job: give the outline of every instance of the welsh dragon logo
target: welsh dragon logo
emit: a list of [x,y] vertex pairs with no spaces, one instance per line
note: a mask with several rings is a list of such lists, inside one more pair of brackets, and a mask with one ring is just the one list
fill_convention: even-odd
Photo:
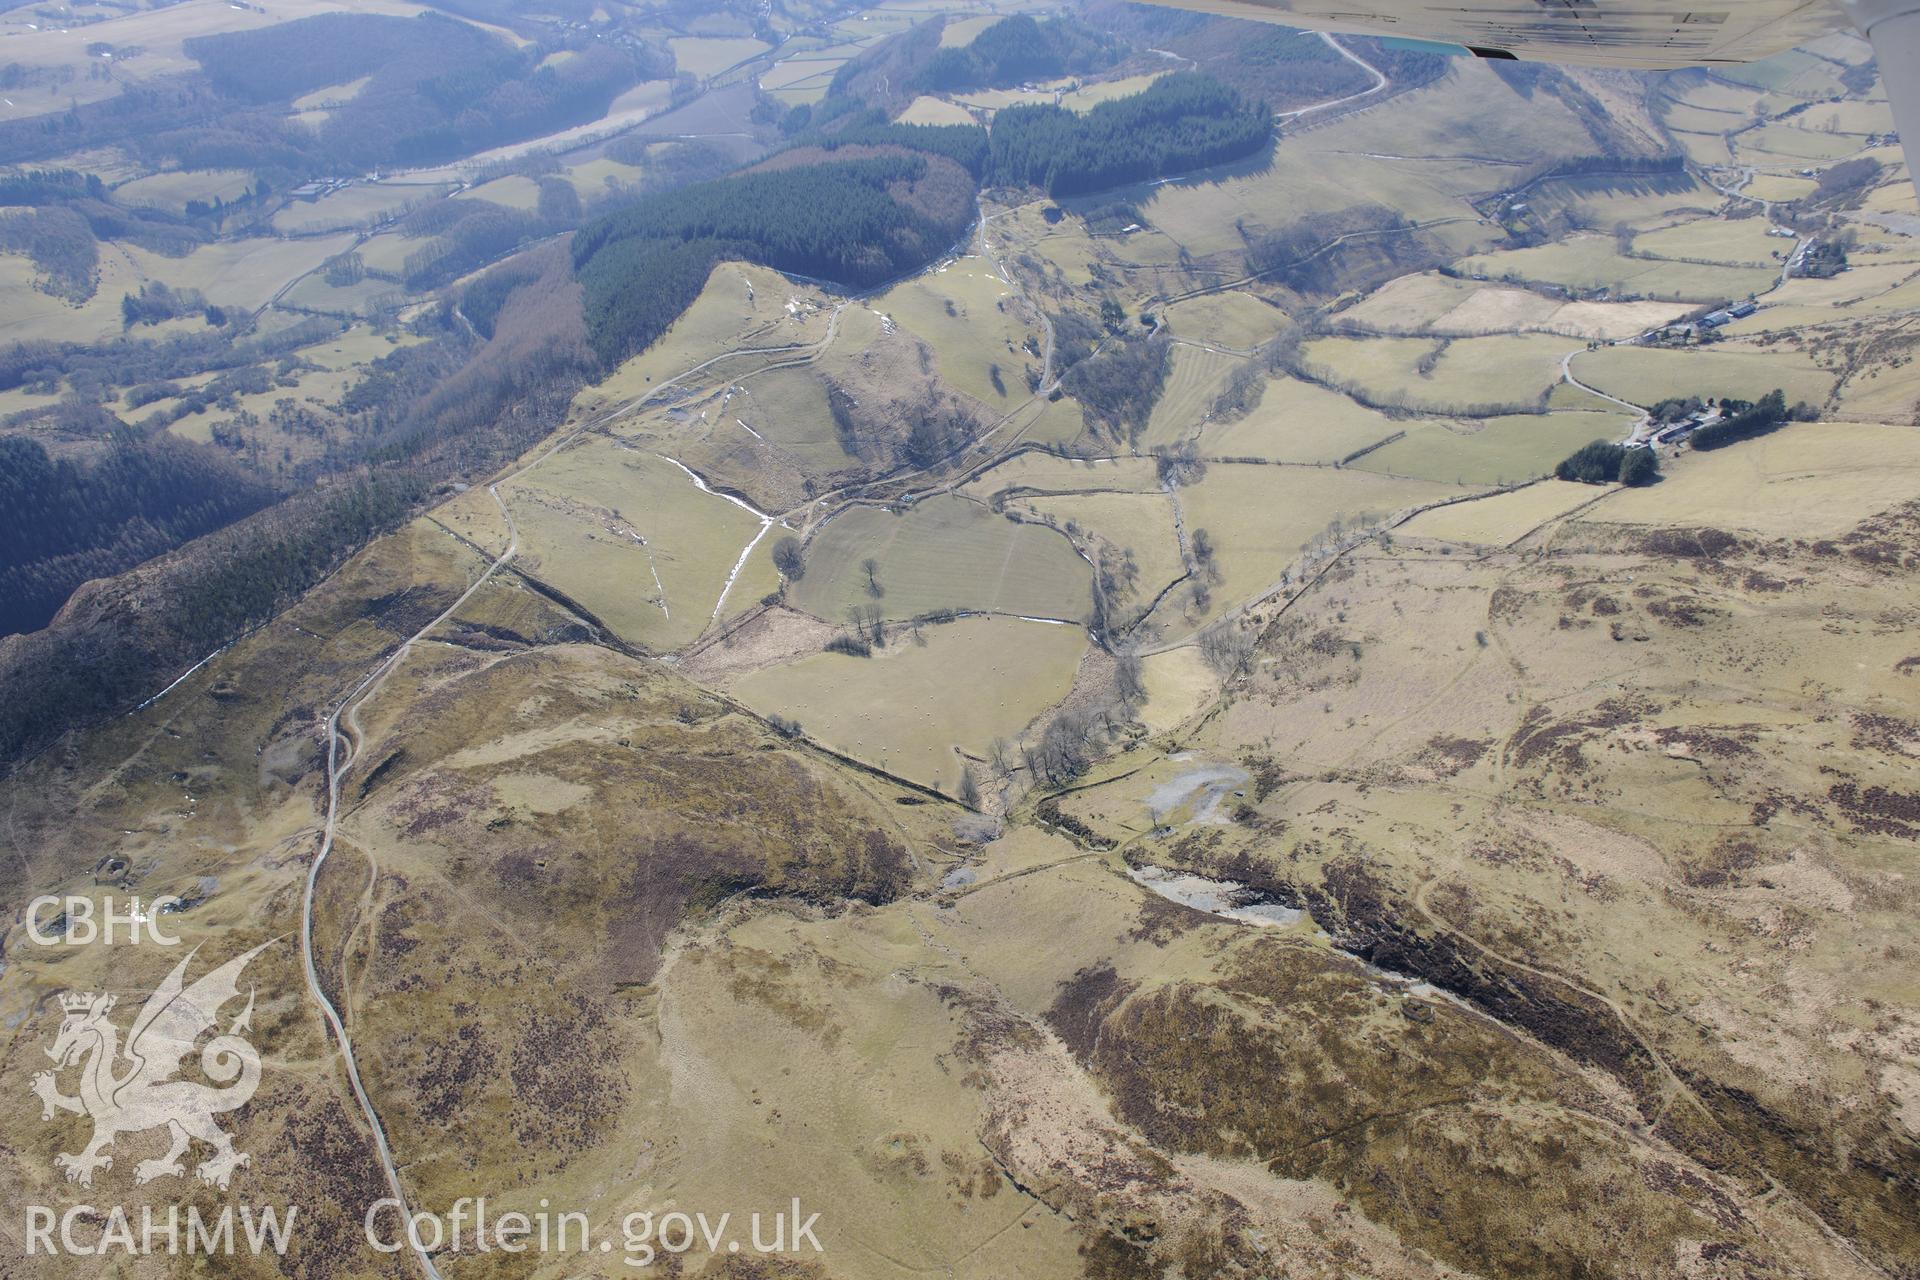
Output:
[[[58,1154],[55,1162],[71,1182],[90,1187],[96,1170],[112,1169],[112,1158],[105,1153],[118,1136],[166,1127],[172,1143],[163,1158],[144,1160],[135,1168],[136,1184],[186,1174],[183,1159],[195,1139],[214,1150],[194,1171],[202,1182],[225,1190],[235,1170],[250,1163],[250,1157],[234,1149],[232,1136],[215,1124],[215,1117],[243,1106],[253,1097],[260,1079],[260,1054],[241,1034],[251,1029],[253,990],[248,989],[246,1006],[224,1034],[217,1035],[199,1052],[200,1071],[218,1087],[176,1078],[202,1035],[215,1027],[219,1009],[239,996],[239,975],[270,942],[246,952],[185,987],[185,973],[197,949],[178,964],[143,1005],[121,1046],[120,1032],[108,1018],[118,999],[111,994],[67,993],[59,998],[65,1017],[49,1054],[56,1070],[36,1073],[30,1087],[43,1103],[43,1120],[52,1120],[57,1110],[90,1117],[94,1125],[93,1139],[80,1154]],[[79,1067],[78,1097],[60,1094],[56,1073]]]

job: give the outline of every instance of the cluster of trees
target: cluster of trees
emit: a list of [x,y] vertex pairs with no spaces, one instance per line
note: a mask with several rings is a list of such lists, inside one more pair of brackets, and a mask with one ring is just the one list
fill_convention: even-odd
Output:
[[1215,421],[1231,422],[1245,417],[1258,407],[1271,377],[1291,367],[1296,361],[1304,335],[1301,329],[1289,322],[1276,336],[1260,346],[1252,358],[1236,368],[1211,406],[1211,415]]
[[1785,401],[1783,389],[1775,389],[1764,396],[1758,403],[1748,403],[1722,400],[1723,418],[1694,431],[1687,442],[1695,449],[1712,450],[1771,432],[1795,416],[1811,418],[1817,415],[1811,406],[1798,406],[1790,413]]
[[1847,227],[1815,243],[1803,255],[1798,271],[1801,276],[1811,278],[1829,278],[1848,268],[1849,252],[1857,243],[1857,234],[1852,227]]
[[123,295],[121,306],[123,327],[156,324],[192,313],[204,313],[209,323],[221,323],[225,319],[223,310],[209,306],[203,294],[193,289],[174,289],[162,282],[146,282],[138,292]]
[[97,242],[85,218],[69,207],[40,207],[23,209],[0,218],[0,249],[28,255],[42,277],[38,287],[52,295],[80,303],[92,297],[96,289]]
[[49,293],[78,302],[92,297],[96,287],[98,239],[124,240],[157,252],[180,256],[207,240],[207,233],[163,211],[118,207],[98,176],[66,170],[36,170],[0,177],[0,207],[11,211],[0,217],[0,248],[29,255],[43,278],[40,286]]
[[1818,200],[1839,199],[1863,192],[1878,184],[1883,172],[1881,162],[1869,157],[1861,157],[1840,162],[1829,167],[1818,178],[1814,195]]
[[0,653],[0,760],[16,757],[46,745],[69,727],[121,711],[212,650],[265,619],[332,569],[343,557],[408,515],[424,491],[402,474],[374,474],[331,490],[312,490],[175,551],[144,587],[137,611],[98,603],[75,620],[15,638]]
[[1650,407],[1648,413],[1654,422],[1664,424],[1677,422],[1704,408],[1704,402],[1697,396],[1682,396],[1663,399]]
[[981,426],[975,413],[954,396],[929,388],[926,393],[903,408],[908,431],[900,450],[900,460],[911,467],[923,470],[937,467],[973,441],[979,434]]
[[271,487],[217,450],[163,436],[149,442],[119,431],[102,454],[86,464],[51,459],[39,442],[18,436],[0,437],[0,635],[39,629],[82,581],[118,573],[199,535],[224,526],[269,504],[275,497]]
[[1003,184],[1036,186],[1059,198],[1244,158],[1265,148],[1273,136],[1272,116],[1264,102],[1249,102],[1232,89],[1204,74],[1185,72],[1165,77],[1140,94],[1100,104],[1084,115],[1054,105],[1020,105],[997,113],[991,135],[990,180]]
[[643,190],[647,192],[679,187],[723,177],[739,165],[733,152],[726,147],[708,141],[686,140],[663,143],[642,134],[625,134],[608,143],[604,153],[609,159],[646,170]]
[[1342,237],[1408,229],[1412,225],[1401,212],[1385,206],[1365,204],[1334,212],[1310,214],[1291,220],[1280,229],[1258,235],[1243,224],[1235,224],[1247,245],[1246,262],[1253,271],[1301,293],[1335,293],[1348,286],[1359,273],[1431,264],[1431,251],[1414,235],[1372,235],[1343,242]]
[[949,208],[935,209],[914,198],[914,188],[950,162],[931,156],[901,154],[757,171],[646,198],[586,224],[572,241],[574,268],[584,289],[588,332],[601,360],[610,365],[647,346],[693,301],[716,260],[735,257],[853,287],[870,287],[927,263],[955,241],[972,218],[971,200],[948,201]]
[[0,348],[0,390],[25,388],[38,394],[55,394],[64,379],[77,395],[101,400],[114,390],[234,369],[278,357],[333,336],[345,326],[338,320],[314,317],[269,333],[249,332],[243,335],[209,330],[170,335],[157,339],[125,335],[97,344],[22,342]]
[[402,224],[407,234],[424,242],[402,260],[401,279],[411,291],[427,291],[454,281],[526,243],[565,228],[565,224],[550,223],[536,213],[504,207],[485,200],[450,200],[428,205]]
[[171,382],[141,384],[128,393],[129,408],[137,408],[170,398],[174,402],[163,411],[157,410],[136,423],[142,432],[152,434],[186,417],[202,415],[215,408],[236,410],[240,396],[256,395],[271,390],[276,384],[291,387],[297,380],[292,374],[293,360],[284,360],[287,375],[283,381],[281,375],[264,365],[249,365],[221,372],[199,386],[184,386]]
[[795,146],[816,146],[829,152],[848,146],[901,147],[951,159],[977,180],[984,177],[989,159],[989,136],[987,130],[977,125],[931,125],[888,122],[881,111],[871,109],[840,116],[828,126],[795,134]]
[[[338,406],[351,428],[348,446],[326,460],[331,479],[177,548],[143,568],[137,609],[112,589],[91,594],[87,604],[49,626],[0,646],[0,760],[37,749],[71,726],[123,710],[235,635],[267,619],[371,538],[400,524],[448,480],[487,475],[559,425],[592,367],[569,257],[558,243],[531,252],[540,269],[521,278],[495,313],[492,337],[478,344],[445,308],[428,313],[417,326],[423,341],[402,346],[373,364]],[[157,342],[120,339],[96,349],[54,346],[0,350],[0,384],[65,369],[76,383],[132,385],[260,359],[267,352],[307,345],[331,329],[322,321],[300,329],[241,341],[209,334]],[[45,476],[16,488],[37,489]],[[14,546],[10,525],[0,539]]]
[[[1144,686],[1136,679],[1128,680],[1124,660],[1117,690],[1121,695],[1119,702],[1094,708],[1062,710],[1047,724],[1036,743],[1021,746],[1019,761],[1036,784],[1060,788],[1085,773],[1135,718],[1133,703],[1145,700]],[[997,739],[992,748],[996,765],[1004,771],[1009,771],[1011,751]]]
[[962,47],[941,47],[932,54],[908,83],[916,91],[939,93],[978,88],[1008,87],[1030,81],[1088,74],[1114,65],[1124,53],[1122,43],[1060,18],[1040,22],[1025,14],[1006,18],[980,32],[970,44]]
[[1170,359],[1171,343],[1165,336],[1158,335],[1109,339],[1097,352],[1072,364],[1061,377],[1061,387],[1081,403],[1088,417],[1120,438],[1134,441],[1145,428],[1162,391]]
[[110,198],[105,184],[96,174],[60,169],[43,169],[0,175],[0,206],[15,207],[36,207],[67,203],[84,199],[106,201]]
[[1597,484],[1618,483],[1630,486],[1639,486],[1652,483],[1658,478],[1658,460],[1651,448],[1628,448],[1619,444],[1596,440],[1576,451],[1556,467],[1555,476],[1561,480]]
[[789,581],[799,581],[805,574],[805,562],[803,545],[799,539],[792,535],[785,535],[777,540],[772,549],[772,560],[783,577]]
[[1090,234],[1117,234],[1131,227],[1143,225],[1145,221],[1136,205],[1123,201],[1115,201],[1087,209],[1082,216]]
[[828,641],[825,647],[827,651],[860,657],[869,657],[874,649],[884,647],[886,643],[886,623],[883,610],[877,603],[850,607],[847,612],[848,631]]

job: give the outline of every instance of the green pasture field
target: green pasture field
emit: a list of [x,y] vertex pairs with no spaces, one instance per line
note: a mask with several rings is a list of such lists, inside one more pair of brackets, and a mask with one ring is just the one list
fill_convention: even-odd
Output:
[[813,51],[781,60],[761,75],[759,83],[762,90],[790,106],[816,101],[825,96],[837,71],[855,50],[840,45],[837,50]]
[[1176,592],[1155,616],[1176,630],[1194,626],[1275,586],[1283,573],[1302,559],[1302,545],[1325,529],[1337,515],[1350,524],[1365,514],[1387,516],[1465,492],[1456,485],[1386,476],[1362,470],[1244,464],[1212,464],[1201,481],[1178,492],[1188,535],[1205,528],[1217,546],[1216,560],[1222,580],[1213,588],[1211,608],[1205,616],[1180,618],[1181,593]]
[[898,118],[901,123],[936,125],[964,125],[974,123],[974,117],[964,107],[937,97],[922,95],[914,100]]
[[1208,424],[1201,437],[1202,450],[1210,456],[1255,458],[1273,462],[1330,464],[1419,424],[1417,420],[1397,419],[1316,384],[1289,377],[1269,379],[1258,406],[1246,417],[1234,422]]
[[428,244],[427,238],[404,236],[394,231],[384,231],[363,241],[356,250],[367,270],[383,272],[395,276],[404,275],[406,258]]
[[1006,440],[1025,443],[1073,445],[1087,433],[1084,411],[1077,401],[1066,395],[1056,400],[1037,397],[1029,407],[1020,411],[1004,430]]
[[1691,396],[1756,400],[1776,387],[1783,390],[1789,404],[1804,400],[1819,406],[1831,394],[1837,378],[1798,353],[1731,348],[1729,343],[1706,349],[1668,349],[1621,346],[1580,353],[1573,359],[1573,376],[1594,388],[1636,403],[1651,404],[1665,398]]
[[1180,344],[1173,346],[1168,376],[1139,443],[1145,448],[1174,443],[1196,432],[1207,420],[1213,403],[1235,370],[1245,363],[1245,358],[1202,347]]
[[[79,305],[39,292],[32,263],[24,255],[0,254],[0,341],[54,340],[90,343],[122,333],[121,298],[150,281],[161,281],[176,289],[199,289],[212,303],[251,310],[262,306],[287,282],[316,267],[352,242],[350,235],[297,240],[262,238],[216,242],[178,258],[115,242],[100,243],[96,293]],[[143,339],[201,331],[205,323],[196,315],[140,329]]]
[[1562,381],[1554,387],[1547,400],[1547,408],[1552,411],[1581,411],[1611,413],[1619,410],[1619,406],[1604,398]]
[[1529,404],[1541,400],[1560,377],[1560,362],[1570,348],[1570,339],[1547,334],[1499,335],[1451,340],[1426,377],[1418,373],[1418,363],[1439,348],[1440,340],[1420,338],[1320,338],[1304,346],[1302,362],[1339,383],[1361,387],[1374,401],[1439,412],[1461,412],[1471,406]]
[[123,183],[114,189],[114,199],[125,205],[154,207],[180,214],[190,200],[210,204],[216,199],[231,201],[247,194],[253,183],[253,173],[243,170],[226,169],[222,170],[192,170],[158,173]]
[[1507,546],[1549,520],[1556,519],[1608,492],[1604,487],[1549,479],[1525,487],[1425,511],[1401,526],[1394,536],[1402,541],[1425,540],[1480,546]]
[[1715,110],[1695,106],[1685,102],[1676,101],[1667,103],[1661,114],[1668,127],[1675,130],[1712,135],[1736,130],[1751,122],[1752,116],[1744,112]]
[[317,110],[351,101],[359,95],[371,81],[371,76],[364,76],[334,86],[326,86],[291,100],[291,106],[297,112]]
[[[295,240],[260,238],[216,242],[199,248],[183,258],[173,258],[131,246],[119,246],[136,264],[145,278],[163,281],[174,288],[200,289],[212,303],[253,309],[263,305],[287,282],[316,268],[331,257],[351,247],[354,238],[348,233]],[[117,310],[117,294],[112,300]]]
[[607,192],[610,188],[632,186],[644,176],[647,170],[639,166],[625,164],[602,157],[570,166],[562,173],[584,200],[599,196]]
[[1468,258],[1457,264],[1461,272],[1482,274],[1494,280],[1509,277],[1524,281],[1556,284],[1579,290],[1610,289],[1618,296],[1634,296],[1694,302],[1718,302],[1766,289],[1777,275],[1768,269],[1693,264],[1621,257],[1611,236],[1583,235],[1541,246],[1493,252]]
[[1744,151],[1749,148],[1803,160],[1813,165],[1837,160],[1861,149],[1861,138],[1837,132],[1815,131],[1788,123],[1775,123],[1741,135],[1735,141]]
[[950,19],[942,29],[939,43],[942,48],[954,48],[967,47],[987,28],[1003,20],[1000,14],[983,14]]
[[[1422,331],[1486,287],[1475,282],[1444,276],[1432,270],[1396,277],[1377,288],[1354,305],[1336,313],[1337,324],[1385,334],[1408,334]],[[1540,317],[1550,314],[1557,303],[1541,298]]]
[[[1591,150],[1592,140],[1573,112],[1557,99],[1537,93],[1524,96],[1485,65],[1467,60],[1452,60],[1448,73],[1432,84],[1400,96],[1391,111],[1363,111],[1304,135],[1315,149],[1414,157],[1494,157],[1510,160],[1550,159]],[[1498,182],[1481,190],[1500,190]]]
[[1169,72],[1158,71],[1144,74],[1087,84],[1080,88],[1063,94],[1060,99],[1060,105],[1076,112],[1084,113],[1103,103],[1134,95],[1145,91]]
[[276,230],[295,234],[309,232],[363,227],[412,207],[443,197],[448,188],[444,186],[369,184],[355,185],[312,201],[293,201],[275,213],[271,223]]
[[671,39],[667,42],[675,57],[678,70],[703,78],[714,75],[767,51],[771,46],[756,39],[741,37],[711,37],[695,36]]
[[[954,609],[1084,620],[1091,606],[1089,569],[1061,534],[1036,525],[1017,523],[967,498],[947,495],[925,499],[902,514],[866,507],[853,507],[824,524],[806,543],[806,575],[790,589],[796,606],[825,620],[839,622],[854,607],[877,605],[889,619],[905,619],[939,610]],[[871,596],[863,561],[876,560],[882,596]]]
[[1411,430],[1408,435],[1350,464],[1359,469],[1423,479],[1474,484],[1510,484],[1552,473],[1553,468],[1575,450],[1597,438],[1616,442],[1625,438],[1635,419],[1622,413],[1568,411],[1536,415],[1510,415],[1450,424],[1428,423]]
[[[1354,155],[1330,156],[1323,148],[1323,138],[1343,127],[1334,124],[1297,142],[1281,141],[1268,162],[1259,158],[1158,185],[1142,184],[1072,201],[1074,208],[1087,208],[1121,199],[1132,200],[1152,226],[1197,258],[1245,252],[1247,237],[1283,230],[1309,215],[1338,213],[1362,205],[1383,205],[1416,222],[1452,217],[1478,219],[1470,204],[1441,192],[1406,163]],[[1143,250],[1138,234],[1116,245],[1137,252]]]
[[[1037,368],[1040,361],[1022,349],[1030,337],[1038,347],[1042,339],[1037,327],[1029,323],[1015,291],[995,273],[985,258],[966,257],[899,285],[870,304],[928,343],[943,379],[984,403],[990,411],[1004,413],[1029,396],[1024,373],[1029,362]],[[1000,388],[994,386],[993,368],[999,368]]]
[[51,407],[61,400],[63,392],[57,391],[52,394],[38,394],[23,387],[13,387],[0,392],[0,417],[31,410]]
[[1813,179],[1764,173],[1758,173],[1741,189],[1743,193],[1756,199],[1780,202],[1796,200],[1812,192],[1817,184]]
[[855,463],[839,442],[822,381],[814,371],[803,367],[770,370],[742,379],[740,389],[720,416],[727,422],[742,421],[775,446],[797,458],[810,471],[832,471]]
[[951,794],[957,790],[964,762],[959,752],[984,759],[996,738],[1016,739],[1024,727],[1068,694],[1088,641],[1081,628],[1001,618],[967,618],[897,637],[868,659],[825,652],[753,673],[733,685],[732,694],[757,711],[796,719],[810,737],[846,754]]
[[282,299],[285,305],[303,310],[343,316],[369,315],[382,308],[403,305],[409,296],[404,288],[390,280],[369,277],[350,285],[336,286],[330,284],[317,272],[299,281]]
[[1662,258],[1681,259],[1736,265],[1769,267],[1793,242],[1766,234],[1771,224],[1761,216],[1738,219],[1709,218],[1683,223],[1635,235],[1633,245],[1636,252]]
[[[524,566],[575,600],[626,639],[657,651],[674,649],[698,637],[710,623],[729,575],[760,525],[749,513],[727,499],[701,491],[687,474],[665,458],[603,439],[590,439],[550,457],[529,474],[500,487],[520,530]],[[733,583],[729,603],[755,600],[775,586],[763,567]]]
[[1196,297],[1166,308],[1164,312],[1170,332],[1176,337],[1239,351],[1250,351],[1278,334],[1288,321],[1287,313],[1240,289],[1226,292]]
[[508,175],[461,192],[453,198],[483,200],[512,209],[530,212],[538,207],[539,185],[533,179],[519,175]]
[[1673,136],[1689,160],[1697,165],[1711,168],[1728,166],[1734,163],[1734,155],[1732,147],[1725,137],[1718,133],[1708,134],[1675,130]]
[[1892,133],[1896,128],[1889,104],[1883,101],[1863,101],[1855,99],[1836,103],[1819,103],[1794,118],[1794,124],[1806,131],[1861,135]]
[[1065,82],[1061,81],[1030,89],[978,89],[955,93],[951,99],[964,106],[990,113],[1015,105],[1052,105],[1056,103]]
[[1793,278],[1767,296],[1760,310],[1727,326],[1728,333],[1741,335],[1764,332],[1790,332],[1803,326],[1841,322],[1907,309],[1915,305],[1912,283],[1920,267],[1911,262],[1878,262],[1865,258],[1863,264],[1839,275],[1823,279]]
[[1751,85],[1732,83],[1730,77],[1709,77],[1679,95],[1676,100],[1711,110],[1737,112],[1750,117],[1756,115],[1765,90]]
[[1138,571],[1133,592],[1126,598],[1110,602],[1120,615],[1151,602],[1165,586],[1186,572],[1174,523],[1171,501],[1166,495],[1113,493],[1045,497],[1026,500],[1021,504],[1050,517],[1062,529],[1072,520],[1082,539],[1087,533],[1123,553],[1130,553]]
[[[1556,307],[1536,326],[1520,325],[1579,339],[1613,340],[1630,338],[1679,318],[1691,309],[1687,303],[1648,301],[1627,302],[1573,301]],[[1510,304],[1509,291],[1484,291],[1445,316],[1434,326],[1435,333],[1482,333],[1501,327],[1501,311]],[[1534,304],[1524,303],[1529,311]]]

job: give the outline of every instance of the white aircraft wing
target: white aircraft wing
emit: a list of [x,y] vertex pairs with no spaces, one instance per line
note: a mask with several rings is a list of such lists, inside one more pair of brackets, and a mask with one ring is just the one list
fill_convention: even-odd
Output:
[[1458,4],[1437,0],[1149,0],[1167,7],[1312,29],[1437,42],[1461,47],[1481,57],[1532,60],[1621,68],[1660,69],[1757,61],[1838,29],[1857,28],[1871,39],[1912,170],[1920,178],[1920,29],[1920,0],[1702,0],[1699,8],[1680,0],[1470,0]]
[[1409,38],[1453,44],[1486,56],[1618,67],[1656,69],[1705,64],[1753,62],[1851,24],[1838,0],[1706,0],[1704,7],[1692,8],[1676,0],[1480,0],[1460,4],[1433,0],[1156,0],[1170,7],[1307,28]]

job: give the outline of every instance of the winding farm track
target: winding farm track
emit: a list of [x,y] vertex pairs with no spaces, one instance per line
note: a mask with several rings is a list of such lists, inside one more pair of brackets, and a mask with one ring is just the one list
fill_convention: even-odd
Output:
[[[356,717],[362,703],[405,658],[415,644],[455,613],[518,552],[518,529],[496,486],[488,487],[507,524],[510,539],[504,551],[444,611],[402,643],[358,684],[327,718],[327,808],[321,842],[306,879],[301,920],[302,961],[309,991],[338,1043],[351,1087],[371,1133],[391,1192],[406,1217],[406,1198],[383,1125],[364,1085],[348,1031],[320,981],[312,944],[314,902],[318,878],[334,845],[338,826],[341,777],[357,756],[361,737]],[[441,1280],[441,1272],[409,1228],[409,1241],[424,1273],[432,1280]],[[351,739],[340,730],[343,718],[346,722]]]
[[1373,77],[1375,84],[1361,92],[1283,112],[1277,113],[1276,118],[1282,120],[1297,119],[1306,115],[1342,106],[1376,94],[1387,88],[1390,82],[1386,75],[1342,44],[1330,33],[1322,31],[1317,33],[1322,41],[1346,60],[1351,62]]

